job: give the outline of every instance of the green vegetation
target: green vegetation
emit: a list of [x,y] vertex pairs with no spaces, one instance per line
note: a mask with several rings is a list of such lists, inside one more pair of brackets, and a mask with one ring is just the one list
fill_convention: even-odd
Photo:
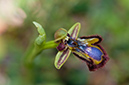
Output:
[[[0,85],[90,85],[106,85],[104,84],[111,85],[128,85],[129,83],[128,78],[129,80],[129,42],[129,12],[129,0],[71,0],[65,1],[67,0],[20,0],[13,2],[7,2],[3,0],[0,3],[0,44]],[[28,55],[32,51],[30,50],[27,52],[28,49],[33,49],[36,37],[39,45],[43,42],[47,43],[49,40],[48,44],[52,43],[54,39],[54,33],[60,28],[65,28],[67,31],[75,22],[81,22],[81,28],[79,36],[98,35],[102,35],[103,41],[101,44],[107,52],[110,58],[109,62],[107,63],[105,67],[94,72],[89,72],[86,64],[72,55],[71,55],[67,61],[59,71],[54,66],[54,60],[55,56],[58,51],[54,48],[45,50],[38,55],[37,55],[32,64],[28,66],[28,65],[24,64],[24,60],[27,61],[24,58],[24,55]],[[38,34],[37,30],[33,23],[33,21],[40,23],[43,27],[46,33],[45,35],[41,33]],[[41,39],[43,35],[46,36],[46,40],[45,38],[44,41],[40,41],[37,37],[38,35]],[[7,10],[4,5],[9,9]],[[56,44],[53,45],[56,47]]]

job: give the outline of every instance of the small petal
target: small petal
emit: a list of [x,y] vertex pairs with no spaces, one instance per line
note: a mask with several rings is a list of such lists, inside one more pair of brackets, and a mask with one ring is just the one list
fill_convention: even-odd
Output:
[[61,51],[65,49],[65,47],[64,43],[61,42],[57,47],[56,47],[58,51]]
[[59,41],[63,39],[67,36],[67,31],[65,29],[61,28],[57,30],[54,35],[55,41],[55,42]]
[[93,45],[95,45],[101,42],[102,40],[101,36],[95,35],[91,36],[86,36],[80,37],[80,39],[82,42],[89,43]]
[[76,39],[78,36],[81,26],[82,25],[78,22],[79,23],[76,23],[72,26],[68,32],[68,34],[70,34],[72,38]]
[[60,69],[64,63],[65,63],[69,56],[71,52],[71,49],[70,51],[67,47],[67,49],[63,51],[59,51],[56,56],[55,59],[55,60],[54,64],[57,69]]

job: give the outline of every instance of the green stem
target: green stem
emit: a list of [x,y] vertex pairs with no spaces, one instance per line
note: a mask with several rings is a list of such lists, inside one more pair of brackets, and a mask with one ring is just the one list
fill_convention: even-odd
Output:
[[55,48],[56,48],[58,44],[54,42],[54,40],[50,41],[47,42],[41,44],[43,45],[39,45],[35,44],[33,48],[29,50],[31,50],[31,52],[28,52],[30,53],[26,56],[25,63],[25,64],[30,66],[37,55],[41,52],[46,49]]
[[51,41],[47,42],[43,45],[42,50],[46,49],[58,47],[56,46],[59,44],[55,43],[54,39],[53,41]]

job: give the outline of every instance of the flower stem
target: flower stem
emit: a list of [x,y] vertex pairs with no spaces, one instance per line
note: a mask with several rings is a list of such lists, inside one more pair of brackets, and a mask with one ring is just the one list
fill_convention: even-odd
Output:
[[52,48],[56,48],[58,44],[54,42],[54,40],[53,40],[51,41],[50,41],[42,43],[42,45],[40,45],[34,44],[33,48],[29,49],[32,51],[29,51],[28,55],[26,55],[24,60],[26,61],[23,63],[26,63],[24,64],[28,66],[32,65],[33,62],[36,56],[43,51],[43,50]]
[[42,50],[52,48],[56,48],[58,44],[53,41],[55,40],[47,42],[42,46]]

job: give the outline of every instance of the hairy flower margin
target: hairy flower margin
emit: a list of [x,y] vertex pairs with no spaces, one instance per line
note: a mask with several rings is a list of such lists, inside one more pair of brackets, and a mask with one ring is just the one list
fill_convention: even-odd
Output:
[[65,63],[69,56],[70,56],[71,52],[77,57],[82,60],[85,61],[88,66],[89,70],[91,71],[95,71],[99,68],[103,67],[107,62],[109,59],[109,58],[106,52],[99,44],[102,40],[102,38],[101,37],[97,35],[93,36],[85,36],[77,38],[80,30],[81,25],[79,24],[81,23],[77,23],[73,25],[68,32],[64,29],[62,28],[56,31],[55,36],[55,42],[59,44],[57,47],[58,52],[55,58],[55,60],[54,64],[57,69],[60,69],[64,63]]

